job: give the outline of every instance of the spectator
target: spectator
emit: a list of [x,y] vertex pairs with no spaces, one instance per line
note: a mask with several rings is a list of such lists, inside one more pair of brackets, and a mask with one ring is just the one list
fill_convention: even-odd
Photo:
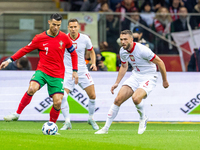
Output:
[[185,4],[184,5],[187,9],[190,14],[193,10],[198,1],[199,0],[183,0],[181,1]]
[[[152,31],[153,30],[159,34],[166,37],[170,42],[171,40],[170,31],[170,27],[172,20],[171,16],[167,14],[169,13],[169,12],[167,8],[165,7],[161,7],[157,12],[155,17],[154,20],[152,27]],[[161,54],[169,54],[171,49],[172,49],[172,46],[168,44],[169,43],[161,39],[156,37],[154,42],[155,42],[156,53]]]
[[153,19],[155,16],[155,14],[152,9],[151,4],[151,3],[147,1],[146,0],[143,4],[141,11],[140,17],[146,22],[149,27],[151,27],[153,23]]
[[[84,2],[84,0],[64,0],[62,1],[67,1],[68,3],[65,2],[64,5],[65,3],[65,8],[70,7],[70,11],[80,11],[81,8]],[[70,5],[69,3],[70,1]]]
[[[107,71],[107,68],[105,64],[104,65],[105,57],[102,56],[100,52],[97,52],[96,55],[96,61],[97,71]],[[87,62],[88,60],[87,67],[90,72],[91,71],[91,67],[90,69],[92,63],[88,52],[85,54],[86,60]]]
[[153,0],[153,8],[156,13],[161,7],[166,7],[165,0]]
[[[118,17],[117,17],[112,14],[108,14],[110,15],[106,15],[106,41],[101,42],[100,45],[100,51],[106,51],[113,52],[117,54],[119,53],[119,47],[116,41],[119,36],[119,21]],[[109,9],[108,12],[112,12],[113,11]]]
[[109,6],[107,2],[103,2],[102,1],[101,6],[99,10],[101,12],[108,12],[109,10]]
[[104,57],[99,53],[100,54],[96,54],[96,65],[98,69],[98,71],[107,71],[107,67],[104,63],[105,59],[105,57]]
[[122,21],[126,20],[125,19],[125,13],[130,12],[132,12],[136,10],[137,8],[138,10],[137,2],[132,0],[124,0],[122,1],[121,1],[120,5],[116,8],[116,12],[121,12],[122,13],[121,20]]
[[[122,32],[124,30],[129,30],[133,31],[135,27],[139,27],[139,23],[147,27],[148,27],[147,23],[140,17],[139,12],[137,9],[135,10],[134,10],[132,15],[130,15],[131,19],[132,19],[136,22],[132,22],[128,19],[126,19],[121,23],[122,25],[121,24],[122,30],[121,28]],[[144,35],[143,35],[145,39],[148,39],[149,38],[149,34],[148,32],[144,32]]]
[[154,50],[154,44],[150,42],[149,43],[149,39],[145,39],[143,35],[145,34],[143,33],[147,31],[145,31],[140,27],[136,27],[133,31],[133,35],[135,43],[136,42],[138,42],[146,46],[152,50],[153,52]]
[[157,12],[153,22],[152,29],[161,35],[165,36],[165,35],[170,33],[170,27],[172,20],[171,16],[167,14],[169,13],[169,12],[167,8],[165,7],[161,7]]
[[191,19],[189,15],[188,17],[188,12],[186,7],[181,7],[179,10],[180,16],[179,14],[179,19],[176,20],[172,22],[171,27],[171,32],[175,32],[186,31],[190,28],[187,27],[191,27],[191,29],[195,29],[198,28],[198,25],[195,19]]
[[110,4],[109,2],[110,6],[110,8],[114,11],[116,11],[116,8],[119,7],[120,4],[122,0],[109,0]]
[[31,68],[31,64],[27,57],[22,57],[18,59],[17,60],[12,62],[13,63],[9,63],[9,65],[1,70],[31,70],[32,66]]
[[171,14],[173,22],[174,21],[178,19],[179,18],[178,14],[179,12],[179,8],[184,6],[184,2],[183,4],[182,0],[172,0],[170,3],[169,11]]
[[62,10],[65,11],[70,11],[71,7],[71,5],[70,0],[60,0],[60,8],[64,9]]
[[[198,3],[194,6],[193,13],[199,13],[200,15],[200,0],[198,0]],[[192,19],[196,20],[196,21],[198,25],[199,28],[200,26],[200,16],[192,16]]]
[[80,11],[91,11],[98,12],[101,7],[101,3],[106,2],[108,1],[106,0],[84,0],[84,2],[80,9]]
[[200,70],[200,49],[194,49],[194,52],[191,56],[188,66],[188,71],[195,72],[197,71],[198,73]]

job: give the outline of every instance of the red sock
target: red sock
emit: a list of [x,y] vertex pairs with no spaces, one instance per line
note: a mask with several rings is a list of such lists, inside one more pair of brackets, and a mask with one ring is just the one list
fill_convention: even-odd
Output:
[[56,122],[58,118],[60,113],[60,109],[58,110],[55,109],[54,106],[51,108],[50,115],[50,120],[49,121],[56,123]]
[[26,92],[22,98],[17,110],[16,113],[21,114],[21,113],[25,107],[29,104],[32,98],[32,95],[28,95],[27,92]]

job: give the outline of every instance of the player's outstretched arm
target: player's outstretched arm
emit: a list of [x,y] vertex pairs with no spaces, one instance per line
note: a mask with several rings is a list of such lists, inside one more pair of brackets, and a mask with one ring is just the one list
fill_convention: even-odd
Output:
[[10,62],[12,62],[12,60],[10,59],[7,60],[1,63],[0,68],[0,70],[7,67]]
[[127,61],[124,65],[122,62],[121,66],[119,70],[117,79],[115,83],[111,88],[111,93],[114,94],[114,89],[118,87],[118,85],[124,76],[128,68],[128,63]]
[[169,84],[167,80],[166,70],[164,62],[157,56],[156,56],[154,60],[152,62],[156,64],[158,66],[159,70],[161,73],[163,82],[163,86],[164,88],[168,88]]
[[93,71],[97,71],[96,62],[96,55],[94,50],[93,48],[90,52],[90,56],[92,64],[91,63],[90,69]]

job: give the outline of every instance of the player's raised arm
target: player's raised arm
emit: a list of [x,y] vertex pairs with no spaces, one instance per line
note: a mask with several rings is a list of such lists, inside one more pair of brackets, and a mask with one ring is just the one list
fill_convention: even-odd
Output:
[[152,62],[156,64],[158,66],[159,70],[161,73],[163,82],[163,86],[164,88],[168,88],[169,84],[167,80],[166,70],[164,62],[156,55],[156,56]]
[[125,63],[122,62],[121,66],[118,73],[118,76],[115,83],[111,88],[111,93],[114,94],[114,89],[118,87],[118,85],[124,76],[128,68],[128,62],[123,62]]

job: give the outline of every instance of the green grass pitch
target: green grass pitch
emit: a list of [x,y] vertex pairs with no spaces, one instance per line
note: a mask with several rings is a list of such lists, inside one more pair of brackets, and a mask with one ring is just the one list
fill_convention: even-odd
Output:
[[[183,124],[153,123],[149,122],[147,126],[147,130],[141,135],[137,135],[138,123],[118,123],[114,122],[112,125],[107,135],[95,135],[92,127],[85,122],[72,122],[72,130],[62,131],[58,130],[61,135],[50,136],[48,135],[43,135],[41,129],[44,122],[20,121],[14,122],[10,122],[0,121],[0,149],[3,150],[51,150],[55,149],[62,150],[62,149],[67,150],[200,150],[200,124]],[[62,127],[62,122],[57,122],[59,130]],[[102,128],[105,122],[98,122],[99,126]]]

